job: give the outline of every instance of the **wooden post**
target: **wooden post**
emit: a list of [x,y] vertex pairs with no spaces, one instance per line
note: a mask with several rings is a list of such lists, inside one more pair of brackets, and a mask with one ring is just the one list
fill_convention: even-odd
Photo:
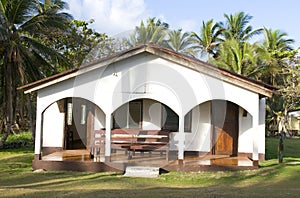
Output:
[[283,153],[284,149],[283,136],[284,136],[282,132],[280,133],[280,137],[278,149],[278,157],[279,163],[283,163]]
[[90,148],[91,144],[92,144],[91,142],[91,138],[94,137],[94,119],[95,109],[93,105],[92,104],[88,104],[88,108],[86,109],[88,109],[87,118],[87,137],[86,148]]

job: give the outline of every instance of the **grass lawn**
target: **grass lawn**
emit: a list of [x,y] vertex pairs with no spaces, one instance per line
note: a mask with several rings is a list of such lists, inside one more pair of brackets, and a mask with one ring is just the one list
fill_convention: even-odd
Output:
[[285,145],[285,154],[284,163],[279,165],[277,162],[277,153],[278,138],[267,138],[266,143],[266,157],[268,160],[260,164],[262,166],[258,170],[244,171],[208,172],[191,173],[179,172],[172,172],[161,175],[157,178],[152,179],[138,178],[128,178],[119,174],[111,173],[91,173],[69,172],[46,172],[34,173],[31,169],[31,163],[33,156],[31,149],[15,150],[8,150],[0,151],[0,196],[3,197],[102,197],[300,197],[300,163],[300,144],[300,139],[286,139],[284,143]]

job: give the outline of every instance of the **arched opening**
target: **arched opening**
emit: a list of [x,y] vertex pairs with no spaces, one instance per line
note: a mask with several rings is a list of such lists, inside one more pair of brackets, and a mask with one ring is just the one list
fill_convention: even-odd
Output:
[[113,124],[112,129],[119,129],[121,128],[126,129],[131,129],[152,130],[167,130],[171,132],[177,132],[179,125],[179,118],[177,114],[167,105],[155,100],[149,99],[137,99],[128,102],[124,104],[117,109],[113,113]]
[[68,150],[81,149],[88,149],[91,143],[91,137],[93,134],[95,128],[95,124],[98,124],[103,129],[105,124],[104,119],[105,118],[104,113],[100,114],[101,110],[93,103],[85,99],[73,97],[73,98],[64,98],[65,116],[64,145],[64,149]]
[[240,153],[248,153],[247,147],[251,148],[252,141],[247,141],[251,138],[252,120],[252,115],[242,107],[230,101],[222,100],[211,100],[202,103],[196,106],[185,115],[185,152],[186,156],[191,155],[203,156],[206,155],[215,155],[236,156]]
[[95,130],[99,130],[105,128],[105,115],[99,107],[93,103],[85,99],[77,97],[67,97],[69,98],[64,98],[57,101],[48,106],[42,113],[42,150],[43,156],[53,153],[57,151],[70,150],[89,150],[94,132]]
[[[111,159],[113,162],[120,161],[135,160],[139,159],[139,163],[151,164],[149,162],[158,164],[162,162],[165,163],[168,159],[170,135],[171,132],[178,132],[179,124],[179,117],[170,107],[156,100],[145,98],[141,98],[130,101],[124,104],[115,110],[112,115],[111,147],[112,151]],[[136,152],[140,154],[135,155]]]

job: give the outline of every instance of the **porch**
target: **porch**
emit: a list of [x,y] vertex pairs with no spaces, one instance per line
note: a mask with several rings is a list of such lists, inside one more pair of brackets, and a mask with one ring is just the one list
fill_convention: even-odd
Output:
[[47,170],[62,170],[85,171],[93,172],[104,171],[124,172],[125,168],[128,166],[149,166],[158,167],[162,170],[168,171],[172,170],[187,171],[214,171],[235,170],[254,169],[258,167],[253,166],[253,161],[246,157],[231,157],[227,155],[207,155],[195,156],[187,155],[185,156],[182,164],[179,164],[177,159],[166,160],[165,155],[162,155],[158,152],[135,152],[134,156],[130,159],[129,159],[127,154],[121,150],[111,153],[111,162],[105,162],[101,159],[99,162],[95,162],[95,159],[92,159],[88,150],[65,150],[63,151],[58,151],[42,157],[41,160],[35,160],[35,164],[39,166],[39,168],[43,168]]

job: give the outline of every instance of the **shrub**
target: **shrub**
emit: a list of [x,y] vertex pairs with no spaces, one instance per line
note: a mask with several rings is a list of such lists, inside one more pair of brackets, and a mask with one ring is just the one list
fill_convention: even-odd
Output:
[[33,140],[32,133],[30,132],[22,132],[24,133],[17,134],[13,134],[9,135],[5,143],[5,148],[13,148],[28,147],[33,145]]

